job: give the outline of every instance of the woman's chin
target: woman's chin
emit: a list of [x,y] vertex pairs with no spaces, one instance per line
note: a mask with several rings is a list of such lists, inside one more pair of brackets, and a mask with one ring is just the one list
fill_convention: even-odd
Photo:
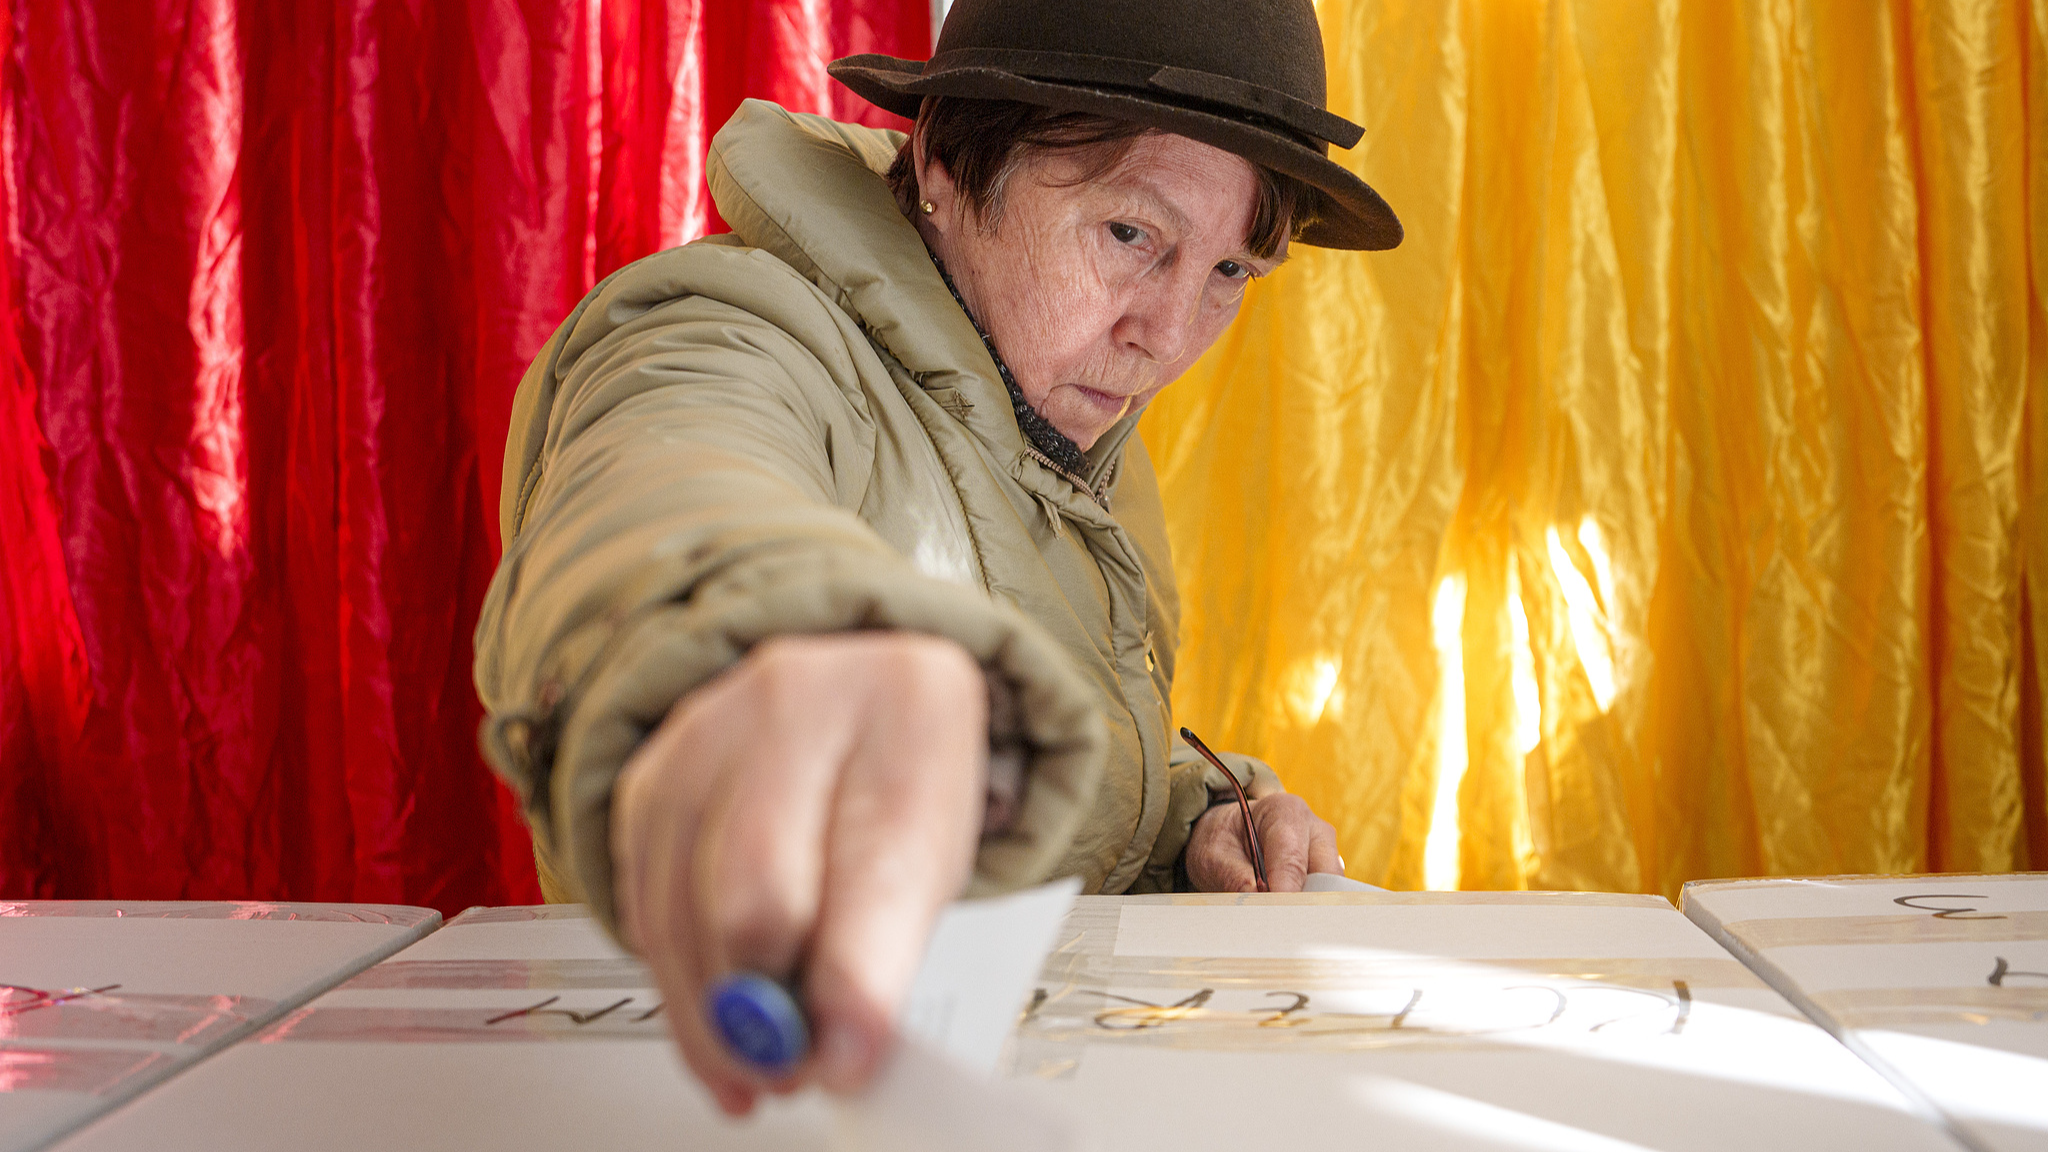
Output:
[[1063,419],[1049,416],[1048,421],[1079,448],[1086,453],[1116,421]]

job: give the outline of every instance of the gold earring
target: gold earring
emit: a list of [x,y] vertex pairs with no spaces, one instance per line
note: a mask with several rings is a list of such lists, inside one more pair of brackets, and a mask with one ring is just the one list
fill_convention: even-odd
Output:
[[927,198],[920,201],[918,206],[921,212],[928,216],[934,214],[936,210],[935,204]]

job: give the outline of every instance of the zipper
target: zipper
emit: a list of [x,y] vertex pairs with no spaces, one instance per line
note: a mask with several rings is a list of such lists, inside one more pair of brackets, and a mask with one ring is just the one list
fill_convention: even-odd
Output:
[[1026,440],[1024,446],[1028,455],[1050,471],[1067,480],[1077,489],[1086,494],[1106,512],[1111,511],[1108,495],[1108,489],[1115,471],[1114,463],[1105,469],[1100,483],[1091,487],[1084,478],[1054,462],[1050,457]]

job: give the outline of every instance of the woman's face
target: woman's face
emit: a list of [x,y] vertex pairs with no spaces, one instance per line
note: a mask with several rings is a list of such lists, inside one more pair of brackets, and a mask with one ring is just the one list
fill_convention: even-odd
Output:
[[1249,280],[1269,273],[1287,254],[1262,259],[1245,248],[1255,206],[1256,180],[1250,163],[1232,154],[1178,135],[1140,136],[1114,169],[1080,184],[1089,157],[1072,153],[1029,154],[1010,177],[993,230],[975,217],[940,165],[924,164],[919,187],[936,210],[917,222],[1006,361],[1029,404],[1084,450],[1123,416],[1141,407],[1191,365],[1235,318]]

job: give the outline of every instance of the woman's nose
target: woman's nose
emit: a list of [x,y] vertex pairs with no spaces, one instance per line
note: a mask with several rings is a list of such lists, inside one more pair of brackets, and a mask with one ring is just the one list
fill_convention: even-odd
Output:
[[1175,274],[1151,280],[1139,287],[1130,298],[1114,333],[1121,342],[1131,347],[1149,360],[1162,364],[1171,364],[1179,361],[1187,349],[1196,327],[1206,276]]

